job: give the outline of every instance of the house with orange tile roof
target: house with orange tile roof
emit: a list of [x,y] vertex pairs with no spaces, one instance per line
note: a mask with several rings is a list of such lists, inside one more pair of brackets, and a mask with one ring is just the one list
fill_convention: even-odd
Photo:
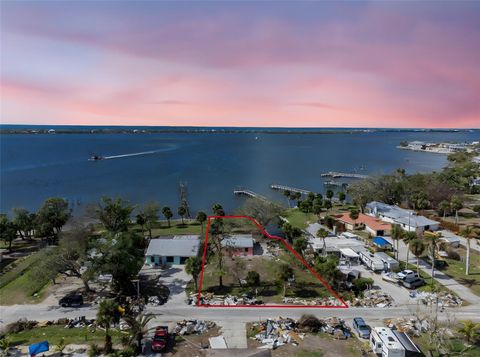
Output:
[[351,219],[348,212],[344,214],[335,216],[338,221],[345,225],[345,228],[349,230],[363,229],[374,236],[381,236],[390,235],[392,224],[384,222],[377,218],[360,213],[356,220]]

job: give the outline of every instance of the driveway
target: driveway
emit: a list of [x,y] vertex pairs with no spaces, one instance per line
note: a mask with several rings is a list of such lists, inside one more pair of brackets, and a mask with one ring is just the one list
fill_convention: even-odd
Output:
[[160,270],[160,283],[168,287],[170,294],[167,302],[165,306],[178,306],[178,304],[185,304],[186,295],[185,290],[187,283],[191,280],[191,276],[185,272],[183,265],[175,265],[165,269]]
[[388,282],[383,280],[381,274],[377,274],[368,269],[363,265],[350,266],[352,267],[347,270],[357,270],[361,272],[361,277],[368,278],[373,278],[374,282],[373,290],[381,290],[389,295],[393,298],[395,306],[400,306],[410,304],[416,304],[416,301],[410,298],[409,291],[405,288],[396,284]]

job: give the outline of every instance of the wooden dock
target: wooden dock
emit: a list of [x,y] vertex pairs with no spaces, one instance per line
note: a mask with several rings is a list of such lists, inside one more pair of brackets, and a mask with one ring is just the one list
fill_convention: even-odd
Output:
[[365,179],[369,177],[368,175],[359,174],[355,173],[349,173],[335,172],[329,171],[331,172],[323,173],[322,172],[321,177],[343,178],[348,178]]
[[272,184],[270,187],[271,187],[271,189],[284,191],[297,192],[302,193],[300,194],[308,195],[308,193],[313,192],[307,190],[291,187],[283,185]]
[[254,192],[248,189],[240,188],[238,189],[236,189],[233,191],[235,195],[242,195],[247,196],[253,198],[259,199],[266,202],[269,202],[270,200],[264,196]]

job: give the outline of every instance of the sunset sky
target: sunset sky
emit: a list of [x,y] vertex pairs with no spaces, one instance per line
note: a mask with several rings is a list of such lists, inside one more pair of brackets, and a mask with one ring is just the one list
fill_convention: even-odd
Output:
[[15,124],[154,125],[330,127],[480,127],[480,1],[426,2],[252,2],[173,2],[55,1],[17,2],[1,1],[1,123]]

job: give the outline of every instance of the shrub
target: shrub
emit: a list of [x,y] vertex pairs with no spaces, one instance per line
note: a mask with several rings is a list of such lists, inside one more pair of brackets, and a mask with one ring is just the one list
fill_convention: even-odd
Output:
[[247,284],[250,286],[258,286],[260,283],[260,276],[258,272],[254,271],[248,271],[246,278]]
[[374,280],[370,278],[358,278],[353,281],[354,287],[355,285],[356,290],[360,292],[365,290],[369,288],[369,286],[372,286],[374,282]]
[[18,333],[22,331],[29,330],[33,329],[38,323],[37,321],[32,321],[25,319],[21,319],[17,321],[7,325],[5,330],[7,334],[16,333]]
[[101,354],[101,350],[99,346],[96,344],[90,344],[90,347],[88,352],[88,356],[91,357],[95,357],[100,355]]
[[477,205],[473,206],[473,211],[477,213],[480,213],[480,205]]
[[319,319],[312,315],[302,315],[300,319],[298,321],[298,326],[301,330],[311,332],[319,332],[322,326],[322,322]]
[[455,250],[450,248],[447,252],[449,260],[450,259],[460,261],[461,259],[460,254]]

